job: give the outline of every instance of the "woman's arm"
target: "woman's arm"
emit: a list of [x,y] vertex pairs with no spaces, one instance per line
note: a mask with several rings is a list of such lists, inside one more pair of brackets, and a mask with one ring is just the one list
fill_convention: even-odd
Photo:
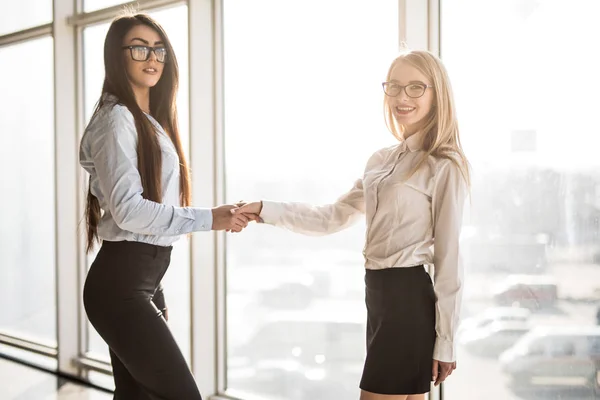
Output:
[[436,308],[436,332],[437,336],[434,351],[434,359],[445,362],[452,362],[456,360],[454,337],[459,320],[462,295],[463,271],[459,256],[459,239],[461,228],[464,203],[467,193],[467,186],[457,165],[450,160],[445,160],[440,163],[440,169],[436,172],[432,203],[434,231],[434,289],[437,297]]
[[266,201],[249,203],[234,212],[239,213],[258,213],[262,222],[287,229],[293,232],[317,236],[334,233],[346,228],[355,222],[359,216],[365,213],[363,185],[362,179],[358,179],[350,191],[339,198],[333,204],[315,206],[307,203]]
[[178,207],[159,203],[142,198],[143,189],[138,169],[137,144],[138,137],[133,116],[125,106],[116,105],[96,125],[87,138],[89,155],[93,162],[102,193],[113,219],[120,228],[134,233],[173,236],[198,231],[208,231],[212,229],[224,229],[228,226],[214,226],[223,224],[223,217],[231,219],[232,215],[229,211],[221,208]]

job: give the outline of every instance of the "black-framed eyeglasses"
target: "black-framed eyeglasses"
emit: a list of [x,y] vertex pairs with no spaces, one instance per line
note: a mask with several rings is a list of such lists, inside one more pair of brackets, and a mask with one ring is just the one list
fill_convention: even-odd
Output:
[[123,46],[122,49],[130,49],[131,58],[135,61],[147,61],[150,57],[151,52],[154,52],[156,59],[159,63],[165,63],[167,56],[167,51],[165,47],[153,47],[141,45],[133,45],[129,46]]
[[400,85],[395,82],[383,82],[382,85],[384,92],[387,96],[394,97],[398,96],[401,92],[403,90],[408,97],[413,98],[418,98],[423,96],[427,88],[432,88],[433,86],[428,85],[424,83],[418,82],[420,83],[415,82],[405,86]]

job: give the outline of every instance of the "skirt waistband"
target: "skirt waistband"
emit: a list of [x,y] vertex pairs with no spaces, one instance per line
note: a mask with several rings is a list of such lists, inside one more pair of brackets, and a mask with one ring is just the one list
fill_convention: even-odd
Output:
[[141,254],[145,254],[150,255],[154,257],[167,255],[171,253],[173,246],[160,246],[146,243],[142,242],[126,241],[108,241],[104,240],[102,243],[102,246],[113,251],[119,252],[124,251],[132,251]]

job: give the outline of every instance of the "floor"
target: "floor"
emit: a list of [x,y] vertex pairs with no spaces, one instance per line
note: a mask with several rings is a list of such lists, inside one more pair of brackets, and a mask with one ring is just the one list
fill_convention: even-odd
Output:
[[112,400],[112,394],[107,392],[87,387],[64,379],[56,376],[50,373],[41,371],[0,357],[0,400]]

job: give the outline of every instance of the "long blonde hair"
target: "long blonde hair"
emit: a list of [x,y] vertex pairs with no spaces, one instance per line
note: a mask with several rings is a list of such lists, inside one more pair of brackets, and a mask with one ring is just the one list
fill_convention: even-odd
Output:
[[[414,50],[406,50],[396,57],[389,68],[386,81],[390,81],[393,68],[400,62],[405,62],[418,70],[430,80],[435,94],[434,102],[420,129],[423,133],[423,140],[422,147],[425,153],[423,157],[409,174],[409,176],[416,172],[429,156],[451,159],[458,167],[466,183],[470,186],[469,164],[461,145],[454,101],[451,85],[446,69],[439,58],[428,51]],[[398,124],[393,115],[388,96],[384,96],[384,111],[386,124],[393,135],[399,140],[403,140],[404,127]]]

